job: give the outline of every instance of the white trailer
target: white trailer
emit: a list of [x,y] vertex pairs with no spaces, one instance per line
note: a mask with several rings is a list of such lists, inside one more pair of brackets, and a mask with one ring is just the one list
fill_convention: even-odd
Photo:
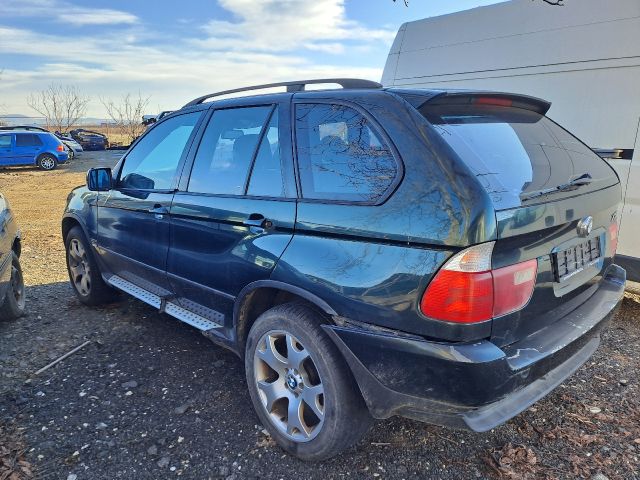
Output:
[[618,173],[623,187],[624,203],[616,262],[626,267],[630,279],[640,282],[640,0],[564,0],[564,6],[551,6],[540,0],[513,0],[507,2],[413,22],[402,25],[392,46],[385,66],[382,82],[385,86],[429,88],[445,87],[493,90],[527,94],[543,98],[553,103],[548,115],[595,149],[600,150]]

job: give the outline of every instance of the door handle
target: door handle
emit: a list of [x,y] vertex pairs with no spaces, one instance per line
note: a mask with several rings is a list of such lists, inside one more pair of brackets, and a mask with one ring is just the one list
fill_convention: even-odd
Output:
[[273,222],[262,215],[253,213],[247,219],[243,221],[243,225],[248,226],[252,233],[257,234],[264,233],[264,231],[273,227]]
[[169,213],[169,210],[164,206],[160,204],[155,204],[154,207],[148,210],[149,213],[153,213],[156,219],[160,220],[164,218],[164,215]]

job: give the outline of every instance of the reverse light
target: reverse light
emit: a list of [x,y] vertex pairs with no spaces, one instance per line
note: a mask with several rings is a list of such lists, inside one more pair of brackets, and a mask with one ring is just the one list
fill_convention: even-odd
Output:
[[498,269],[491,269],[491,260],[494,242],[490,242],[466,249],[453,256],[442,268],[431,281],[422,298],[420,307],[423,314],[434,319],[458,323],[477,323],[520,310],[528,303],[534,290],[537,272],[537,260],[531,260]]

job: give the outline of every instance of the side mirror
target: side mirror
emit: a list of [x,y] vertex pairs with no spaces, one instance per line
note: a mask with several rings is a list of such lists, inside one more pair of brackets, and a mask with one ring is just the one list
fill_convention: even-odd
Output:
[[91,168],[87,173],[86,182],[87,186],[90,191],[107,191],[111,190],[112,186],[112,173],[110,168]]

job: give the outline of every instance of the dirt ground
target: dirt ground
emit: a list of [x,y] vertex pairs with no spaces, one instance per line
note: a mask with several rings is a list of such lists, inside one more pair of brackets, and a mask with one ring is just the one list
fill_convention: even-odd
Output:
[[[0,190],[10,200],[24,235],[22,261],[27,287],[27,315],[17,321],[0,324],[0,479],[154,479],[179,477],[192,479],[437,478],[461,479],[474,478],[549,478],[640,479],[640,396],[637,373],[640,368],[640,297],[628,294],[595,356],[559,389],[507,424],[485,434],[454,431],[397,418],[378,422],[361,443],[340,456],[320,465],[301,462],[280,450],[266,434],[253,411],[246,389],[242,363],[232,354],[210,343],[193,328],[160,314],[140,302],[125,298],[109,307],[90,309],[78,303],[68,285],[59,221],[69,189],[84,182],[85,170],[91,166],[115,164],[118,153],[89,153],[49,174],[30,168],[0,170]],[[33,375],[39,368],[87,340],[91,343],[42,375]]]

